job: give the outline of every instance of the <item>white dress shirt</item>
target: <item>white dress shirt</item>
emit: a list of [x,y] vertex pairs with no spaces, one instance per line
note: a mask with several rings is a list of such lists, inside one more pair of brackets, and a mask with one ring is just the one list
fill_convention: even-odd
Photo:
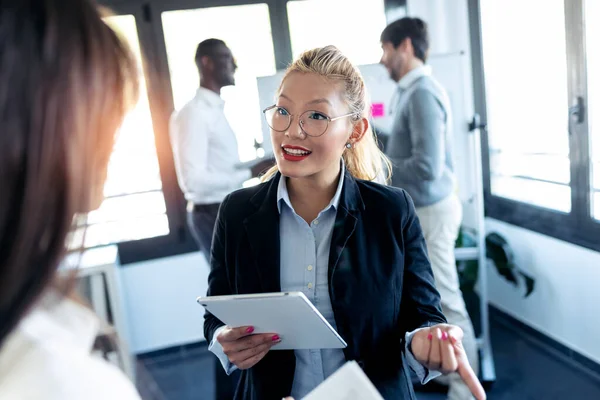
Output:
[[197,204],[211,204],[220,203],[227,194],[241,187],[243,182],[251,178],[251,172],[247,169],[237,169],[236,164],[240,163],[236,136],[226,118],[224,111],[224,101],[217,93],[201,87],[197,92],[196,96],[179,111],[173,114],[170,125],[170,133],[179,184],[187,200]]
[[108,399],[131,400],[141,400],[134,386],[120,370],[99,357],[90,354],[99,326],[99,320],[90,310],[70,300],[59,298],[51,293],[45,296],[43,301],[21,320],[19,324],[8,336],[0,349],[0,399],[39,400],[103,400]]

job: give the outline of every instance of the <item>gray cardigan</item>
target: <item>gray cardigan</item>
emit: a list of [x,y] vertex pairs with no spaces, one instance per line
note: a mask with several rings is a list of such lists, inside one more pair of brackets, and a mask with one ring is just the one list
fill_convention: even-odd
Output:
[[425,75],[418,78],[405,89],[399,89],[401,92],[398,98],[392,130],[386,148],[386,153],[393,163],[392,185],[406,190],[413,199],[416,207],[422,207],[434,204],[448,197],[455,189],[455,179],[452,155],[452,122],[449,98],[441,85],[430,76]]

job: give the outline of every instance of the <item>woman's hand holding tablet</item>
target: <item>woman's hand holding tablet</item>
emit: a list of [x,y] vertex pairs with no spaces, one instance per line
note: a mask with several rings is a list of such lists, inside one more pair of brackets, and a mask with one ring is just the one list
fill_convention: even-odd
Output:
[[273,333],[253,334],[254,327],[248,326],[232,328],[228,326],[217,335],[217,340],[221,345],[230,362],[235,365],[241,370],[247,369],[252,367],[256,364],[266,355],[273,345],[280,343],[281,339],[278,335]]

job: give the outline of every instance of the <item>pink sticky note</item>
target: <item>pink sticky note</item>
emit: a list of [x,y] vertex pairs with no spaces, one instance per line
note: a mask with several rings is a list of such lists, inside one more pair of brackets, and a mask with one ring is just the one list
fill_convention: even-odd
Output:
[[371,106],[371,113],[373,118],[385,117],[384,116],[384,103],[373,103]]

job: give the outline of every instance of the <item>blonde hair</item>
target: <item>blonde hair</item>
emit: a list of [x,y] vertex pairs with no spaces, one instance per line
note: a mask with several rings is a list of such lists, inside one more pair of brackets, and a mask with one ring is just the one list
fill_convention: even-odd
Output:
[[[331,45],[322,48],[318,48],[306,51],[287,68],[278,91],[280,92],[284,81],[293,72],[317,74],[331,81],[344,83],[344,90],[343,97],[350,108],[350,112],[355,114],[352,119],[355,124],[363,118],[369,118],[370,112],[370,105],[364,81],[360,72],[336,47]],[[368,128],[361,140],[355,143],[353,147],[344,151],[343,158],[347,169],[354,178],[373,181],[383,178],[387,183],[391,176],[392,166],[390,161],[380,149],[370,123]],[[263,182],[273,177],[279,170],[276,164],[261,178]]]

